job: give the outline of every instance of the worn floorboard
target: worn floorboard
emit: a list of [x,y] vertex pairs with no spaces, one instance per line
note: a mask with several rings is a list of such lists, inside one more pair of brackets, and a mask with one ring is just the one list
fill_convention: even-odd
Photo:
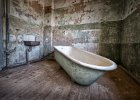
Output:
[[11,69],[9,69],[0,72],[0,100],[140,100],[140,85],[137,83],[130,77],[120,68],[119,67],[115,70],[110,72],[107,72],[105,75],[89,86],[82,86],[77,84],[72,81],[71,81],[70,77],[66,74],[64,70],[60,68],[60,67],[55,61],[49,60],[45,60],[43,61]]

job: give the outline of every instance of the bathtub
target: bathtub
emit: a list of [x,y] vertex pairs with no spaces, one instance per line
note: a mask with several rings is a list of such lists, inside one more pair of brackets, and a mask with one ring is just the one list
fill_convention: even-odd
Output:
[[73,81],[81,85],[89,85],[91,84],[104,74],[105,72],[113,70],[117,68],[117,65],[112,61],[104,57],[97,55],[96,54],[81,50],[77,48],[70,46],[54,46],[55,54],[55,58],[56,60],[60,65],[67,73],[71,78]]

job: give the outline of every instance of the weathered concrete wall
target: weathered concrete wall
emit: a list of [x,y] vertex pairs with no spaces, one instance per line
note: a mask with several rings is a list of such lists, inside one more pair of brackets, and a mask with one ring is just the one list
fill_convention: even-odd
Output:
[[123,7],[124,12],[123,19],[124,19],[128,16],[132,14],[138,7],[140,3],[140,1],[138,0],[124,0],[124,9]]
[[116,21],[121,20],[122,12],[122,7],[121,9],[122,3],[122,2],[114,0],[106,0],[108,1],[102,0],[72,0],[71,2],[68,0],[61,0],[61,2],[56,0],[54,0],[54,21],[55,26],[71,25],[80,24],[93,23],[97,22],[110,21]]
[[98,43],[100,43],[99,54],[106,57],[111,59],[115,61],[116,63],[120,63],[120,36],[122,28],[122,21],[113,21],[111,22],[103,22],[102,25],[102,29],[100,38],[100,42]]
[[9,18],[10,22],[10,39],[8,49],[11,50],[16,47],[16,50],[9,55],[9,59],[8,64],[9,66],[18,64],[25,63],[26,59],[26,48],[29,48],[25,46],[23,40],[29,36],[30,36],[29,40],[36,38],[36,41],[40,41],[41,42],[40,46],[33,47],[31,52],[29,52],[29,60],[35,60],[40,59],[43,55],[43,34],[42,30],[43,28],[43,24],[42,24],[44,19],[43,18],[43,0],[10,0],[10,14]]
[[31,35],[37,37],[38,40],[41,41],[41,45],[33,48],[29,55],[29,59],[32,60],[45,56],[50,52],[51,52],[54,45],[73,45],[80,48],[108,57],[118,62],[119,56],[119,46],[120,25],[120,21],[122,17],[122,6],[123,0],[118,2],[115,0],[110,0],[106,1],[102,0],[70,0],[72,1],[66,0],[22,0],[24,1],[17,0],[11,0],[10,4],[10,38],[9,49],[14,49],[12,48],[17,47],[16,51],[9,55],[9,65],[13,65],[17,63],[25,63],[25,51],[27,47],[24,46],[23,41],[24,35]]
[[122,63],[127,70],[135,75],[135,76],[140,77],[140,52],[139,54],[140,48],[140,33],[139,35],[140,27],[140,1],[138,0],[78,0],[10,0],[10,41],[8,45],[9,51],[15,47],[16,47],[16,51],[12,52],[9,56],[8,66],[18,64],[25,63],[26,59],[25,52],[27,47],[23,43],[25,35],[30,35],[30,37],[34,37],[41,42],[41,46],[33,47],[31,52],[29,54],[29,60],[33,60],[38,59],[45,56],[53,50],[53,45],[73,45],[79,48],[92,52],[102,55],[111,59],[118,63]]
[[118,1],[114,0],[74,0],[68,1],[70,0],[65,0],[57,1],[59,0],[54,0],[52,7],[53,9],[52,14],[53,22],[52,20],[53,36],[53,46],[56,45],[73,45],[80,48],[99,54],[100,54],[118,62],[119,56],[119,48],[120,42],[119,38],[120,34],[120,21],[122,18],[123,10],[122,12],[123,4],[122,6],[123,0]]
[[52,38],[52,29],[51,25],[52,21],[52,0],[45,0],[45,1],[44,5],[45,3],[44,8],[44,23],[43,36],[44,50],[44,56],[45,56],[49,53],[51,52],[51,48]]
[[126,0],[126,5],[125,9],[126,17],[123,21],[123,30],[121,36],[121,61],[123,65],[127,70],[140,79],[140,5],[137,4],[140,4],[140,1],[138,0]]
[[80,0],[21,0],[11,0],[10,11],[10,38],[9,49],[18,48],[14,52],[9,55],[9,65],[14,65],[18,63],[25,63],[25,51],[27,47],[23,45],[24,35],[36,36],[37,40],[41,41],[41,45],[33,48],[29,55],[29,60],[32,60],[40,58],[43,56],[45,56],[53,50],[53,46],[58,45],[73,45],[79,48],[92,52],[102,55],[111,59],[118,63],[122,63],[128,71],[132,72],[136,76],[140,77],[140,56],[140,36],[139,32],[140,22],[140,8],[139,4],[140,4],[139,0]]

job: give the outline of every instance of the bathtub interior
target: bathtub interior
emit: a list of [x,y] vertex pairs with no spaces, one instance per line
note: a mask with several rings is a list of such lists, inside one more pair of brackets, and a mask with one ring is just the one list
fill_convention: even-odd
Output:
[[62,53],[74,59],[83,63],[84,63],[92,65],[100,66],[107,67],[113,65],[113,62],[110,60],[104,57],[102,57],[98,55],[91,53],[81,50],[78,49],[74,47],[68,46],[57,46],[54,48],[58,48],[56,49],[60,51],[58,52],[64,52]]

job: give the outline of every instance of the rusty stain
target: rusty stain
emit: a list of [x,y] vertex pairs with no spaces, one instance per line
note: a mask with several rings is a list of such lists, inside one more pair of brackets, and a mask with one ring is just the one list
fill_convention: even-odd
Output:
[[29,5],[30,3],[30,5],[36,12],[41,14],[43,9],[43,7],[40,3],[39,5],[39,1],[30,1]]
[[56,15],[55,19],[57,20],[58,18]]
[[45,12],[44,10],[45,14],[50,13],[51,13],[52,9],[51,6],[45,6]]
[[25,4],[28,4],[28,0],[23,0]]

